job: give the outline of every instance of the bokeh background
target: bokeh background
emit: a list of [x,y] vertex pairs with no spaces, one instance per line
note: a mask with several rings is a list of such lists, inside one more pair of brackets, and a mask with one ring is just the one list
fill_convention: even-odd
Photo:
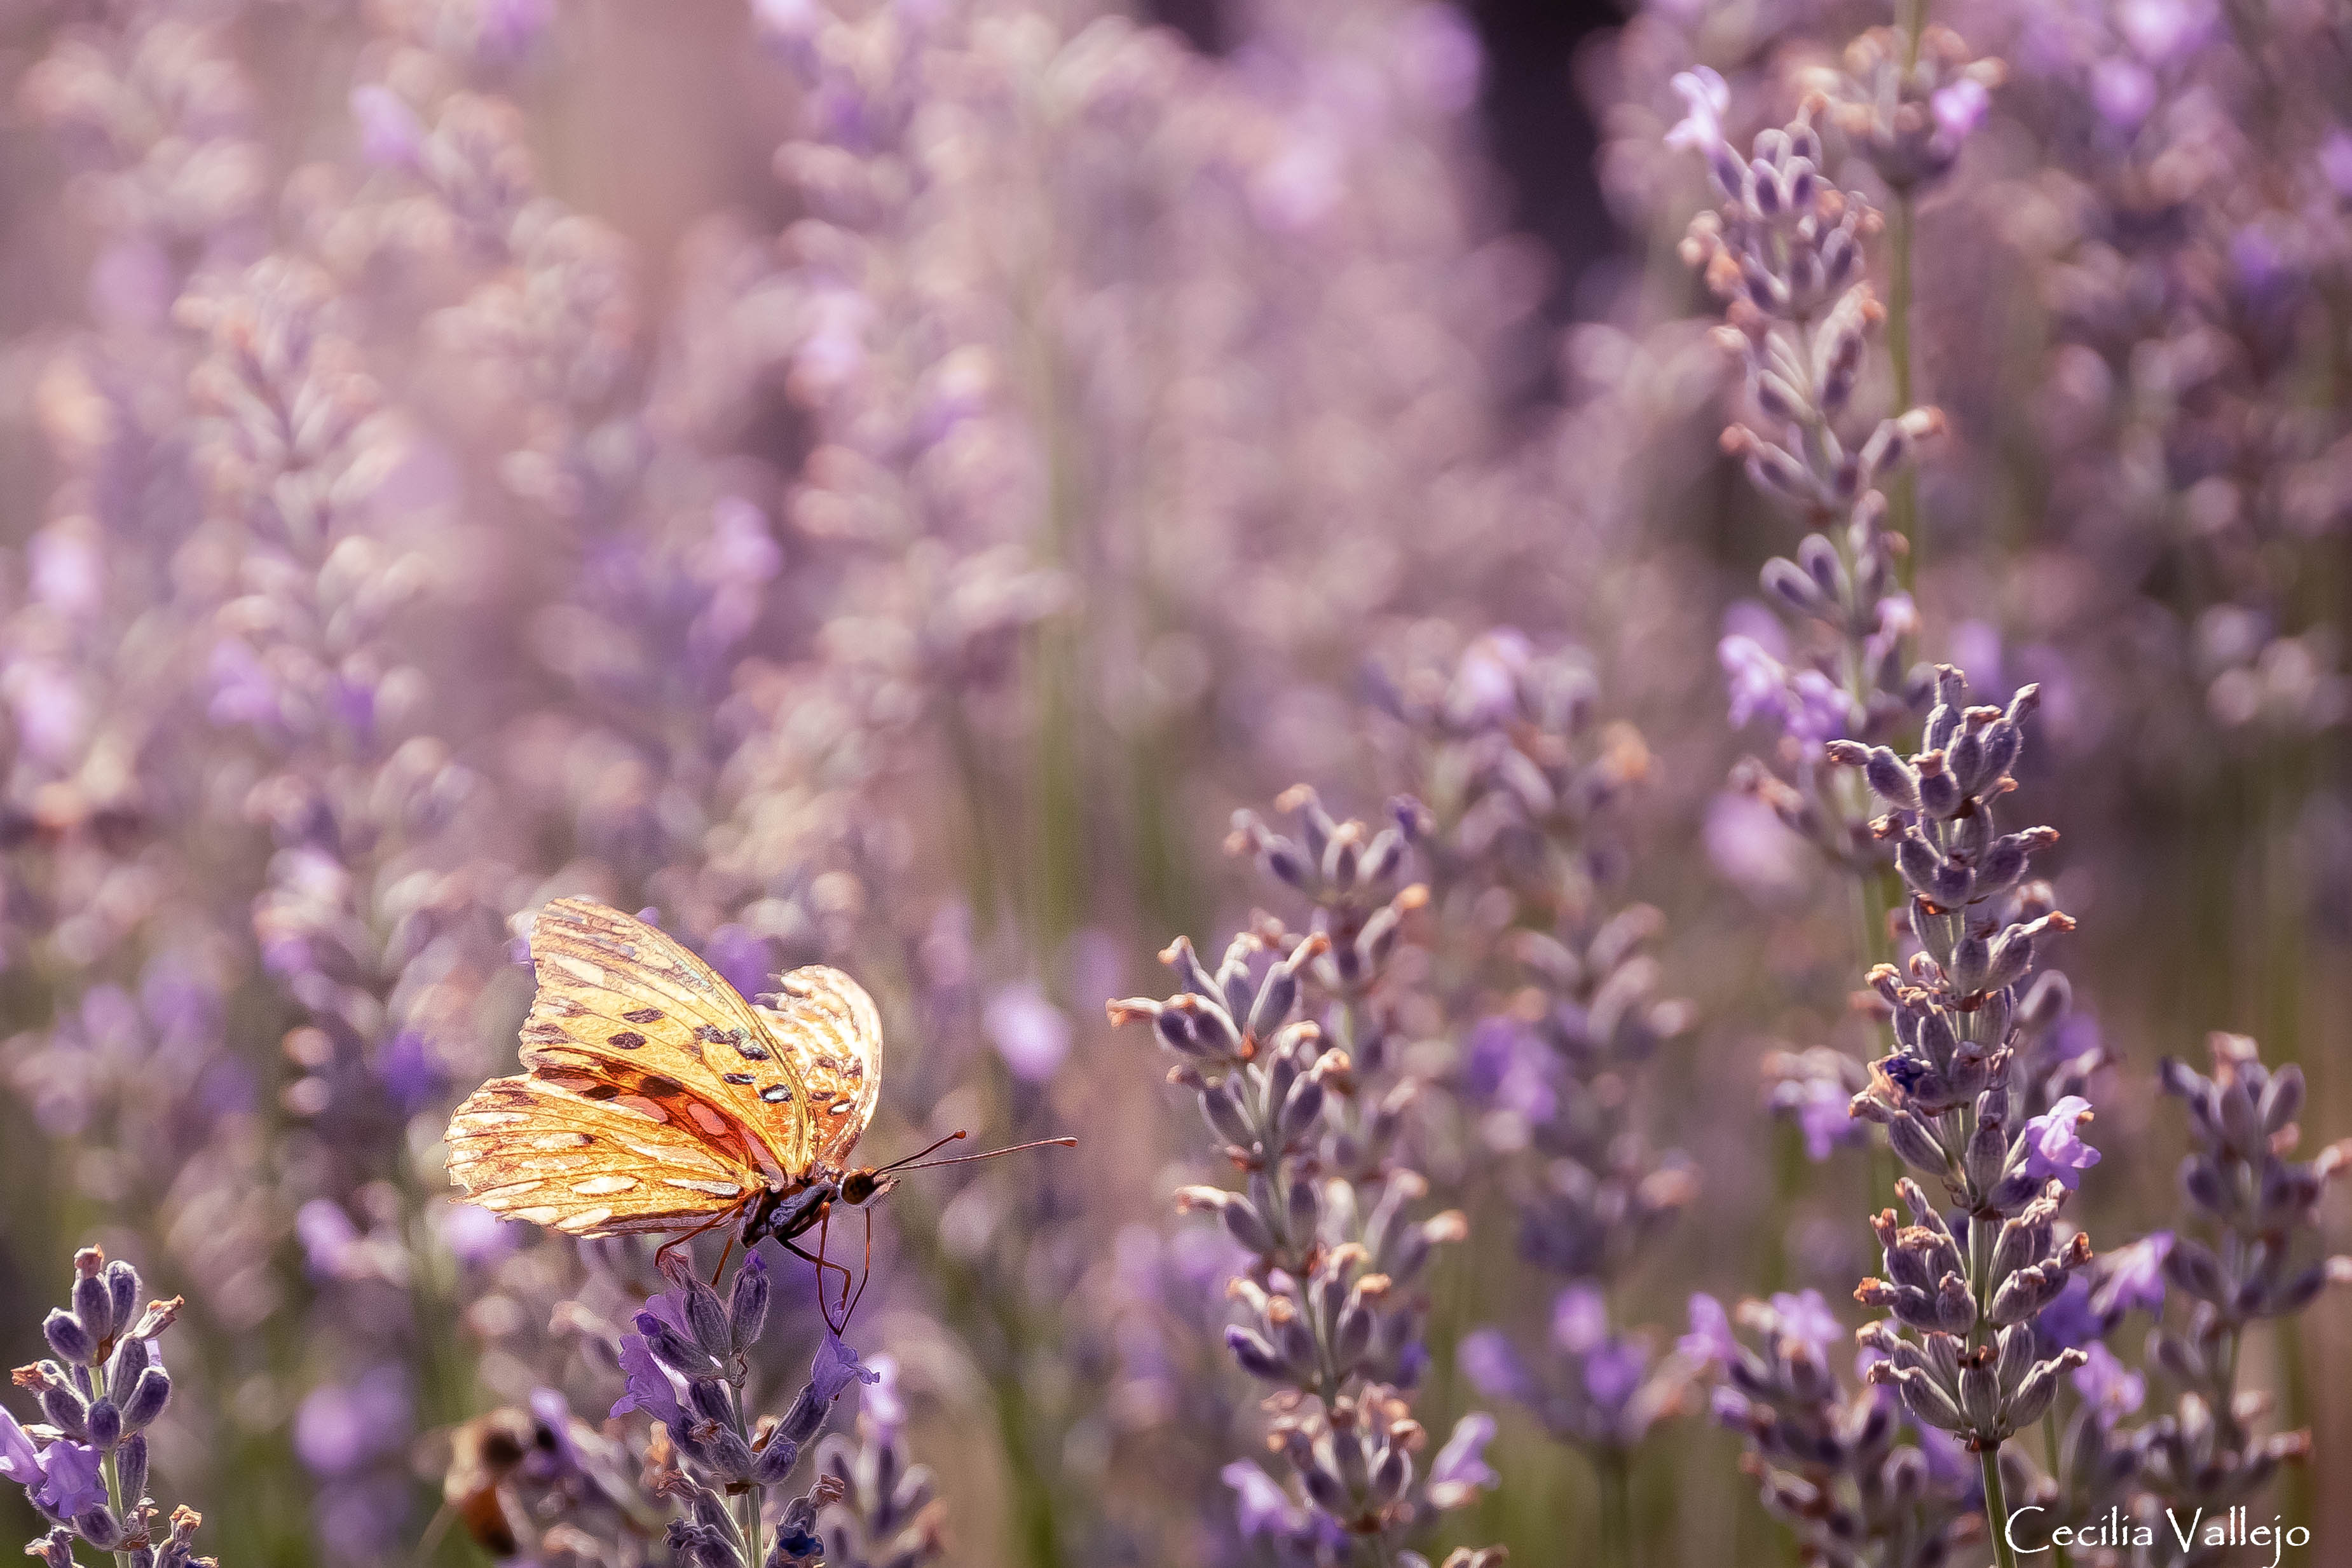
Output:
[[[561,892],[650,910],[749,992],[783,966],[835,962],[877,992],[890,1042],[875,1152],[969,1126],[988,1142],[1074,1131],[1082,1147],[909,1182],[884,1209],[856,1341],[904,1367],[909,1449],[940,1477],[952,1562],[1007,1565],[1252,1563],[1223,1467],[1260,1448],[1246,1383],[1223,1354],[1214,1228],[1169,1200],[1213,1166],[1145,1031],[1111,1030],[1105,999],[1167,990],[1153,955],[1180,932],[1213,954],[1256,906],[1304,916],[1225,842],[1233,816],[1304,781],[1344,816],[1435,788],[1428,714],[1475,715],[1534,658],[1565,657],[1593,681],[1588,728],[1621,789],[1577,831],[1607,902],[1661,912],[1643,984],[1691,1020],[1602,1094],[1649,1148],[1685,1150],[1696,1196],[1611,1286],[1612,1311],[1664,1345],[1690,1296],[1818,1289],[1851,1328],[1874,1154],[1845,1142],[1811,1159],[1767,1071],[1790,1051],[1868,1052],[1853,884],[1730,777],[1788,741],[1728,721],[1719,639],[1766,632],[1756,572],[1802,531],[1717,443],[1742,394],[1714,301],[1676,246],[1710,197],[1671,77],[1703,62],[1728,78],[1734,138],[1795,114],[1883,6],[1670,0],[1648,8],[1384,0],[1174,0],[1160,12],[1058,0],[7,0],[0,34],[0,1348],[29,1362],[74,1246],[94,1239],[186,1298],[157,1485],[205,1509],[206,1548],[235,1565],[415,1562],[457,1422],[552,1384],[591,1408],[599,1375],[551,1315],[580,1277],[572,1243],[452,1205],[436,1142],[453,1103],[512,1061],[530,988],[515,917]],[[1949,169],[1916,190],[1906,375],[1946,422],[1916,472],[1920,655],[1965,663],[1990,701],[2042,684],[2016,809],[2063,835],[2041,868],[2082,928],[2062,944],[2077,1044],[2110,1056],[2079,1218],[2099,1237],[2169,1225],[2183,1132],[2154,1071],[2229,1029],[2308,1074],[2314,1142],[2352,1134],[2352,825],[2343,639],[2352,574],[2352,17],[2324,0],[2017,0],[1937,16],[2005,67]],[[1559,1282],[1520,1254],[1531,1102],[1476,1038],[1513,992],[1459,986],[1404,1021],[1420,1164],[1470,1228],[1432,1273],[1425,1426],[1491,1405],[1496,1485],[1443,1528],[1537,1565],[1586,1561],[1601,1501],[1587,1455],[1472,1385],[1453,1351],[1482,1324],[1542,1336]],[[1696,1389],[1632,1452],[1633,1533],[1644,1563],[1795,1561]],[[2244,1375],[2314,1446],[2263,1500],[2352,1552],[2352,1308],[2339,1291],[2247,1346]],[[1417,915],[1404,940],[1430,964],[1507,933],[1513,911],[1469,900]],[[1870,160],[1833,135],[1831,177],[1891,208]],[[1895,410],[1889,357],[1873,350],[1857,402]],[[1879,298],[1902,298],[1888,245],[1872,245]],[[457,1531],[431,1560],[481,1561]]]

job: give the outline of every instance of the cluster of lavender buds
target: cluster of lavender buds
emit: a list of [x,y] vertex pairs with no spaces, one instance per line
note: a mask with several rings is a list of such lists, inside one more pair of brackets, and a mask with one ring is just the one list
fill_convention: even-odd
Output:
[[154,1343],[182,1310],[181,1299],[141,1304],[142,1284],[137,1270],[91,1246],[77,1252],[70,1306],[50,1312],[42,1327],[52,1357],[14,1370],[13,1385],[37,1397],[43,1419],[27,1427],[0,1406],[0,1474],[25,1488],[26,1498],[51,1529],[26,1549],[53,1568],[71,1568],[78,1542],[138,1568],[187,1568],[192,1560],[192,1542],[201,1516],[184,1506],[174,1511],[159,1539],[156,1509],[147,1495],[150,1461],[148,1430],[169,1405],[173,1386]]
[[1917,542],[1886,528],[1887,503],[1880,488],[1943,423],[1934,408],[1904,408],[1856,433],[1854,402],[1871,339],[1886,317],[1865,277],[1865,243],[1882,222],[1861,194],[1838,189],[1825,177],[1823,143],[1809,107],[1786,127],[1761,131],[1743,161],[1722,135],[1729,90],[1720,77],[1704,68],[1675,78],[1691,111],[1667,140],[1703,152],[1718,207],[1694,219],[1682,253],[1727,302],[1727,321],[1717,335],[1740,354],[1756,424],[1735,423],[1723,433],[1724,450],[1741,458],[1757,488],[1790,503],[1811,528],[1793,556],[1769,560],[1760,580],[1769,601],[1811,632],[1799,648],[1764,619],[1724,637],[1717,653],[1730,685],[1733,724],[1764,716],[1782,734],[1777,768],[1746,764],[1735,779],[1839,864],[1874,871],[1859,798],[1818,764],[1822,741],[1889,738],[1907,723],[1925,695],[1908,665],[1916,628],[1906,558]]
[[[1790,1531],[1810,1562],[1834,1568],[1937,1568],[1968,1534],[1969,1471],[1948,1441],[1927,1430],[1907,1444],[1899,1406],[1885,1389],[1843,1376],[1831,1357],[1848,1337],[1818,1292],[1809,1291],[1744,1301],[1731,1315],[1710,1295],[1692,1298],[1690,1329],[1678,1349],[1692,1364],[1722,1374],[1712,1402],[1714,1417],[1746,1441],[1741,1468],[1756,1481],[1764,1508]],[[1744,1343],[1733,1332],[1735,1318],[1759,1343]]]
[[1410,1079],[1381,1095],[1369,1066],[1385,1058],[1376,993],[1389,967],[1398,922],[1425,896],[1418,884],[1401,887],[1406,849],[1400,832],[1332,821],[1309,794],[1294,792],[1306,839],[1291,841],[1244,816],[1239,834],[1277,877],[1318,894],[1318,930],[1294,934],[1268,916],[1235,937],[1213,973],[1181,936],[1162,955],[1183,988],[1166,1000],[1134,998],[1108,1004],[1114,1024],[1150,1019],[1161,1044],[1178,1056],[1169,1080],[1195,1095],[1221,1155],[1246,1176],[1244,1190],[1193,1184],[1176,1194],[1180,1208],[1214,1211],[1248,1261],[1227,1289],[1244,1313],[1224,1334],[1235,1363],[1272,1388],[1268,1445],[1286,1460],[1290,1487],[1244,1460],[1227,1468],[1246,1533],[1265,1536],[1286,1562],[1419,1563],[1404,1544],[1432,1513],[1467,1504],[1493,1477],[1482,1457],[1493,1423],[1467,1416],[1433,1457],[1417,1459],[1429,1441],[1410,1404],[1427,1361],[1423,1280],[1436,1248],[1467,1234],[1460,1211],[1414,1216],[1430,1183],[1404,1162],[1400,1142],[1413,1091]]
[[1463,1339],[1456,1360],[1483,1396],[1525,1406],[1554,1437],[1588,1453],[1602,1473],[1606,1552],[1624,1552],[1627,1465],[1654,1422],[1677,1407],[1693,1369],[1612,1322],[1608,1293],[1643,1262],[1697,1186],[1680,1155],[1657,1152],[1644,1137],[1636,1097],[1658,1048],[1687,1028],[1691,1008],[1661,996],[1662,967],[1651,952],[1665,924],[1659,910],[1621,899],[1633,856],[1615,819],[1652,765],[1638,731],[1599,717],[1601,685],[1588,655],[1573,646],[1540,653],[1517,632],[1494,632],[1470,643],[1451,664],[1412,668],[1381,693],[1381,706],[1404,724],[1418,796],[1396,805],[1414,852],[1429,862],[1440,931],[1433,989],[1447,1026],[1465,1040],[1450,1086],[1517,1222],[1521,1257],[1559,1280],[1539,1357],[1525,1356],[1505,1327],[1483,1327]]
[[[2352,1168],[2352,1140],[2335,1142],[2309,1161],[2294,1160],[2306,1085],[2298,1066],[2268,1069],[2250,1038],[2222,1033],[2210,1039],[2214,1067],[2210,1078],[2170,1058],[2161,1067],[2163,1088],[2186,1104],[2193,1144],[2179,1171],[2185,1226],[2151,1256],[2189,1306],[2186,1324],[2156,1326],[2148,1339],[2149,1358],[2178,1387],[2176,1405],[2133,1434],[2137,1483],[2158,1495],[2178,1518],[2243,1505],[2259,1494],[2284,1461],[2302,1458],[2310,1446],[2305,1431],[2258,1434],[2254,1425],[2270,1406],[2267,1396],[2238,1387],[2240,1354],[2248,1329],[2259,1322],[2290,1319],[2309,1307],[2329,1283],[2352,1284],[2352,1258],[2310,1259],[2305,1239],[2315,1234],[2326,1186]],[[2173,1561],[2186,1564],[2221,1561],[2200,1536]]]
[[1806,73],[1799,78],[1805,87],[1818,86],[1829,100],[1828,117],[1892,190],[1904,197],[1950,172],[1965,142],[1989,112],[1990,94],[2007,77],[2006,66],[1996,57],[1977,58],[1960,36],[1947,26],[1930,25],[1921,27],[1879,26],[1865,31],[1848,43],[1837,69]]
[[2032,1115],[2038,1090],[2021,1049],[2041,1030],[2040,1014],[2063,1004],[2062,985],[2025,991],[2039,936],[2074,924],[2047,905],[2047,888],[2023,883],[2032,853],[2056,841],[2047,828],[2000,836],[1991,803],[2011,789],[2035,688],[2024,687],[2007,708],[1970,705],[1965,674],[1947,664],[1937,671],[1937,705],[1927,717],[1920,753],[1906,760],[1887,747],[1832,741],[1831,759],[1858,770],[1887,810],[1872,831],[1895,845],[1895,863],[1907,887],[1908,927],[1917,946],[1905,967],[1875,966],[1869,984],[1893,1017],[1895,1049],[1873,1065],[1871,1086],[1853,1100],[1853,1114],[1884,1126],[1897,1156],[1938,1182],[1953,1207],[1949,1216],[1908,1176],[1896,1184],[1910,1223],[1888,1208],[1873,1218],[1885,1272],[1857,1286],[1856,1301],[1891,1314],[1863,1330],[1871,1381],[1897,1387],[1905,1407],[1920,1425],[1958,1435],[1980,1457],[1987,1516],[1998,1531],[2006,1521],[2000,1448],[2052,1409],[2064,1375],[2086,1364],[2086,1352],[2052,1346],[2034,1323],[2093,1254],[2086,1233],[2060,1228],[2060,1211],[2099,1154],[2080,1137],[2091,1111],[2082,1095],[2064,1095]]
[[930,1470],[908,1464],[899,1436],[907,1413],[897,1388],[896,1358],[879,1354],[868,1364],[877,1380],[865,1395],[854,1437],[838,1433],[828,1436],[819,1448],[818,1464],[824,1477],[837,1484],[838,1496],[819,1512],[818,1526],[825,1568],[919,1568],[944,1556],[944,1504],[937,1498]]
[[844,1481],[824,1477],[769,1518],[768,1494],[793,1475],[803,1449],[816,1438],[835,1400],[853,1385],[879,1379],[828,1326],[807,1380],[781,1416],[756,1416],[751,1353],[767,1323],[771,1290],[769,1270],[756,1255],[745,1260],[725,1298],[698,1276],[682,1249],[660,1259],[670,1289],[649,1297],[620,1340],[617,1360],[627,1387],[611,1414],[643,1411],[658,1425],[647,1458],[654,1493],[677,1505],[664,1535],[674,1563],[705,1568],[778,1568],[815,1561],[824,1551],[817,1531],[820,1510],[844,1494]]

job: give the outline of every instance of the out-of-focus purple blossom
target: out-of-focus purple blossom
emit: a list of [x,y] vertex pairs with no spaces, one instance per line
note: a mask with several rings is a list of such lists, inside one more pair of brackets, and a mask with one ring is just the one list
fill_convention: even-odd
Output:
[[1456,1363],[1475,1388],[1486,1398],[1520,1402],[1529,1397],[1533,1383],[1526,1366],[1507,1335],[1496,1329],[1480,1329],[1464,1336],[1456,1347]]
[[2178,61],[2196,49],[2216,20],[2214,6],[2198,0],[2119,0],[2114,14],[2116,29],[2137,56],[2154,66]]
[[344,1273],[361,1239],[360,1232],[340,1203],[321,1197],[306,1202],[297,1212],[295,1218],[296,1236],[303,1247],[309,1267],[317,1274],[331,1278]]
[[1981,124],[1990,109],[1990,94],[1981,81],[1965,77],[1937,90],[1930,99],[1938,131],[1954,142],[1966,139]]
[[1607,1409],[1622,1406],[1643,1381],[1648,1361],[1638,1346],[1612,1339],[1592,1347],[1583,1359],[1583,1378],[1586,1391],[1598,1405]]
[[411,1400],[404,1370],[389,1365],[372,1368],[349,1384],[323,1384],[310,1391],[295,1412],[292,1433],[296,1454],[314,1475],[331,1478],[348,1474],[407,1437]]
[[1485,1458],[1485,1450],[1496,1433],[1496,1424],[1493,1416],[1481,1412],[1461,1417],[1450,1437],[1430,1463],[1430,1484],[1434,1487],[1483,1489],[1494,1486],[1499,1479]]
[[2120,1315],[2137,1308],[2154,1315],[2161,1312],[2166,1292],[2165,1264],[2175,1246],[2175,1237],[2171,1231],[2156,1231],[2108,1254],[2089,1302],[2100,1315]]
[[983,1015],[983,1024],[991,1042],[1014,1077],[1027,1082],[1043,1082],[1055,1076],[1068,1053],[1073,1033],[1069,1021],[1035,984],[1024,982],[1000,988],[988,1000]]
[[2049,1345],[2061,1349],[2084,1349],[2108,1333],[2108,1322],[2094,1305],[2091,1281],[2085,1273],[2078,1270],[2036,1320],[2036,1331]]
[[1837,1321],[1819,1291],[1809,1288],[1798,1292],[1777,1292],[1769,1298],[1769,1305],[1777,1326],[1776,1332],[1782,1337],[1805,1345],[1819,1354],[1848,1338],[1848,1333]]
[[2070,1375],[2073,1385],[2096,1415],[2101,1426],[2112,1427],[2119,1418],[2137,1413],[2146,1400],[2146,1381],[2140,1374],[2124,1365],[2104,1344],[2094,1341],[2086,1347],[2086,1361]]
[[38,1452],[13,1413],[0,1406],[0,1476],[18,1485],[30,1487],[39,1483],[43,1476]]
[[1802,885],[1809,864],[1804,837],[1790,829],[1772,808],[1751,793],[1726,789],[1710,800],[1701,832],[1712,864],[1721,876],[1760,900],[1779,899]]
[[1699,1366],[1720,1366],[1728,1364],[1738,1353],[1728,1313],[1717,1298],[1704,1292],[1694,1292],[1688,1302],[1688,1332],[1675,1341],[1677,1352]]
[[1304,1511],[1259,1465],[1244,1459],[1228,1463],[1219,1473],[1225,1485],[1234,1492],[1237,1526],[1244,1538],[1284,1535],[1301,1530],[1307,1522]]
[[2090,78],[2092,99],[2104,120],[2116,130],[2127,133],[2139,128],[2155,107],[2158,88],[2155,76],[2139,62],[2118,57],[2100,60],[2092,68]]
[[439,1237],[458,1261],[474,1268],[486,1267],[511,1252],[523,1240],[527,1228],[473,1204],[449,1203],[437,1210]]
[[2079,1187],[2081,1172],[2097,1165],[2102,1155],[2080,1137],[2081,1129],[2091,1120],[2090,1103],[2079,1096],[2068,1096],[2054,1103],[2049,1111],[2028,1120],[2024,1134],[2027,1174],[2037,1182],[2055,1178],[2070,1190]]
[[2317,154],[2317,162],[2324,178],[2340,198],[2352,198],[2352,133],[2338,127],[2330,131],[2321,142]]
[[376,82],[355,87],[351,93],[351,112],[359,131],[362,159],[378,167],[406,168],[415,165],[425,140],[425,129],[413,108],[393,89]]
[[1722,118],[1729,108],[1729,88],[1724,78],[1710,67],[1701,66],[1675,75],[1670,84],[1685,104],[1685,116],[1667,131],[1664,141],[1669,147],[1708,153],[1724,143]]
[[1597,1286],[1580,1282],[1561,1291],[1555,1299],[1551,1318],[1551,1335],[1556,1345],[1570,1354],[1582,1355],[1599,1346],[1610,1335],[1606,1298]]
[[861,1410],[886,1440],[892,1440],[907,1423],[908,1408],[899,1385],[899,1364],[897,1357],[885,1352],[868,1359],[866,1365],[873,1375],[861,1396]]

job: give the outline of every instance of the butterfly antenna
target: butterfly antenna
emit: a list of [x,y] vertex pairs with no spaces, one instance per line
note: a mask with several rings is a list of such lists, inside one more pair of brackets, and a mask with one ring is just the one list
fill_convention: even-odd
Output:
[[1076,1147],[1078,1140],[1072,1135],[1027,1142],[982,1153],[924,1162],[921,1155],[910,1156],[908,1161],[902,1161],[882,1169],[908,1171],[940,1167],[987,1159],[1033,1149],[1053,1146]]
[[878,1168],[873,1174],[878,1176],[910,1165],[924,1158],[947,1144],[962,1139],[968,1135],[967,1131],[961,1129],[935,1142],[923,1150]]

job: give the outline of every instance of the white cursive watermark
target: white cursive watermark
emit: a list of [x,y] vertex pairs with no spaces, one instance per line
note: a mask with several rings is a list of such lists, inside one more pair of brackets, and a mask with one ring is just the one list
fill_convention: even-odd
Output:
[[[2011,1552],[2030,1556],[2058,1548],[2151,1547],[2158,1543],[2160,1529],[2186,1553],[2193,1545],[2215,1549],[2239,1547],[2269,1553],[2265,1568],[2281,1568],[2286,1551],[2309,1546],[2312,1533],[2306,1525],[2286,1525],[2281,1514],[2265,1523],[2255,1523],[2246,1507],[2233,1507],[2212,1518],[2202,1507],[2186,1514],[2168,1507],[2159,1523],[2130,1516],[2116,1507],[2090,1521],[2051,1525],[2029,1517],[2046,1515],[2049,1511],[2036,1504],[2011,1511],[2004,1523],[2004,1536]],[[2027,1543],[2039,1537],[2040,1544]]]

